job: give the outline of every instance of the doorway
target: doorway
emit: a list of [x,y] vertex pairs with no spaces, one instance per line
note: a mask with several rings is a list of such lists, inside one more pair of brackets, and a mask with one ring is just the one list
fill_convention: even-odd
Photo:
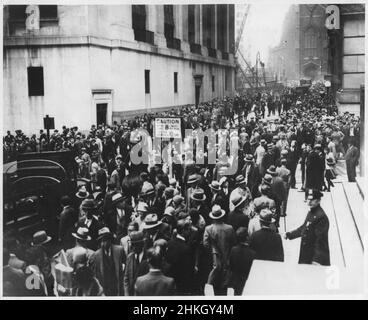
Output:
[[96,116],[97,122],[97,126],[101,124],[106,124],[107,114],[107,108],[108,104],[106,103],[98,103],[96,104],[97,118]]
[[195,88],[195,103],[196,107],[198,106],[200,97],[200,86],[196,85]]

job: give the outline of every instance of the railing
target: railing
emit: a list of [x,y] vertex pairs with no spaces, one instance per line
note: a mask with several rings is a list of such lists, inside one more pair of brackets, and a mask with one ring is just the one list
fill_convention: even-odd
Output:
[[176,38],[166,38],[167,43],[167,47],[172,49],[181,50],[181,40]]
[[217,50],[213,48],[208,48],[208,53],[209,57],[217,58]]
[[139,41],[148,43],[154,45],[154,33],[150,31],[146,30],[138,29],[134,29],[134,36],[136,41]]
[[191,53],[201,54],[201,45],[194,43],[190,43],[190,49]]

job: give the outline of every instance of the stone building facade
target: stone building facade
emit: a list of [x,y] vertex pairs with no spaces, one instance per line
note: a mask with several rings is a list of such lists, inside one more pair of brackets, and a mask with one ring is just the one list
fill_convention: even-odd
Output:
[[286,84],[298,83],[300,79],[322,80],[327,72],[328,49],[327,32],[325,25],[325,10],[323,6],[316,4],[302,4],[300,5],[291,5],[285,17],[282,30],[282,34],[279,45],[270,49],[269,58],[269,65],[273,73],[277,76],[278,80]]
[[3,17],[4,43],[3,67],[4,83],[4,131],[20,129],[27,133],[34,133],[43,127],[43,116],[48,115],[55,118],[55,128],[60,129],[62,125],[77,126],[84,131],[94,124],[119,122],[123,119],[146,112],[154,112],[210,100],[217,97],[234,95],[234,5],[78,5],[74,6],[60,5],[20,6],[4,6]]

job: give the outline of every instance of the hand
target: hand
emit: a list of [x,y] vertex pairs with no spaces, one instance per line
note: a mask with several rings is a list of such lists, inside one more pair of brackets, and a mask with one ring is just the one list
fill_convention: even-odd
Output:
[[283,233],[285,234],[282,234],[282,236],[285,240],[289,240],[288,239],[287,233]]
[[313,261],[312,260],[312,265],[322,265],[320,263]]

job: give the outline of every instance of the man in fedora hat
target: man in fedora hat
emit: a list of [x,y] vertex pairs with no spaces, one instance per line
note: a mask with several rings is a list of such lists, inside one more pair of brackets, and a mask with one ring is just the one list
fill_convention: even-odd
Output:
[[277,226],[279,225],[279,221],[281,216],[284,216],[285,213],[282,210],[283,203],[287,201],[287,191],[285,187],[284,181],[279,177],[276,171],[276,167],[272,165],[268,168],[267,173],[272,176],[272,181],[270,186],[271,188],[272,199],[275,201],[276,207],[276,222]]
[[246,228],[241,227],[236,231],[237,245],[232,248],[230,253],[229,262],[230,275],[229,286],[230,287],[234,288],[235,295],[242,295],[243,290],[246,282],[248,278],[251,267],[256,254],[254,250],[250,248],[248,240],[248,233]]
[[212,194],[211,203],[210,202],[211,207],[216,204],[221,206],[222,208],[225,204],[225,201],[222,196],[221,193],[221,189],[220,185],[218,181],[215,180],[211,182],[211,183],[209,186],[211,190]]
[[207,198],[203,189],[201,188],[196,188],[192,193],[190,197],[190,201],[191,200],[189,209],[193,208],[199,211],[201,215],[205,218],[206,221],[208,221],[208,216],[209,210],[206,204],[206,198]]
[[301,226],[293,231],[285,233],[285,239],[291,240],[300,237],[302,238],[300,247],[299,264],[312,264],[330,266],[330,257],[328,237],[329,225],[329,219],[320,205],[322,194],[319,190],[313,189],[308,191],[308,205],[310,209],[302,226]]
[[95,250],[97,249],[97,245],[98,231],[99,230],[101,225],[97,218],[94,214],[95,214],[96,208],[94,200],[90,199],[84,199],[80,207],[80,218],[78,223],[78,227],[84,227],[88,229],[91,240],[88,245],[90,249]]
[[125,296],[134,296],[134,289],[135,283],[137,278],[146,274],[149,272],[149,266],[147,261],[146,252],[144,248],[144,236],[143,232],[139,231],[132,231],[130,234],[131,251],[127,257],[126,265],[124,273],[124,290]]
[[229,200],[229,208],[230,212],[234,210],[233,200],[239,196],[239,195],[243,197],[249,197],[251,200],[251,195],[250,191],[247,186],[247,182],[243,175],[238,175],[235,180],[235,183],[237,187],[231,192]]
[[267,209],[262,209],[259,215],[259,220],[261,225],[261,229],[255,232],[251,235],[249,240],[250,246],[256,253],[255,258],[261,260],[279,261],[284,262],[284,253],[281,236],[277,232],[273,231],[270,225],[276,222],[274,218],[271,210]]
[[89,234],[89,232],[87,228],[83,227],[79,227],[76,231],[72,233],[72,236],[75,240],[75,245],[74,247],[67,250],[66,251],[66,257],[68,262],[70,266],[74,266],[74,253],[80,248],[84,248],[86,251],[86,255],[88,259],[93,255],[94,251],[88,248],[87,245],[91,238],[88,234]]
[[320,144],[315,144],[314,148],[309,154],[307,158],[306,165],[306,178],[305,185],[306,191],[305,195],[307,201],[307,195],[308,189],[313,189],[322,190],[324,182],[325,159]]
[[169,225],[159,220],[157,214],[152,213],[148,213],[144,220],[143,227],[143,228],[146,238],[146,248],[147,248],[151,247],[156,240],[161,239],[168,241],[170,240],[170,229]]
[[150,248],[147,252],[147,258],[149,266],[149,272],[146,274],[137,278],[135,285],[135,296],[171,296],[176,294],[176,288],[174,279],[169,277],[165,276],[162,271],[163,265],[163,255],[161,251],[161,247],[158,246],[154,248]]
[[72,202],[69,196],[65,195],[65,196],[61,197],[60,201],[62,208],[62,210],[59,216],[59,226],[58,239],[65,249],[72,245],[70,236],[71,230],[74,226],[78,219],[77,214],[75,210],[72,205]]
[[246,181],[247,181],[247,186],[251,193],[253,198],[257,193],[257,190],[259,185],[261,182],[261,177],[258,166],[255,165],[254,158],[252,154],[247,154],[244,160],[245,164],[242,170],[243,176],[244,176]]
[[168,247],[166,255],[166,260],[170,266],[168,274],[170,277],[174,278],[176,285],[178,295],[188,295],[193,293],[193,288],[194,266],[195,258],[194,256],[195,252],[191,248],[188,242],[189,238],[189,233],[191,233],[191,224],[184,219],[180,219],[177,224],[177,233],[175,237],[168,242]]
[[126,227],[130,220],[131,215],[133,208],[127,203],[127,199],[123,197],[122,193],[117,193],[112,196],[112,205],[110,209],[105,214],[104,219],[107,227],[109,227],[110,231],[114,233],[119,240],[122,237],[126,231]]
[[208,277],[207,283],[213,285],[215,294],[226,294],[226,290],[228,271],[228,264],[230,251],[236,241],[235,238],[235,233],[232,226],[224,223],[225,216],[225,212],[219,205],[214,205],[209,215],[212,220],[212,224],[206,227],[203,236],[203,243],[204,247],[211,251],[212,259],[212,269]]
[[187,187],[187,190],[186,194],[187,198],[187,207],[191,206],[190,205],[191,200],[191,196],[195,189],[197,189],[197,186],[199,182],[199,175],[197,174],[193,174],[189,175],[186,183]]
[[117,296],[124,295],[123,276],[124,265],[126,262],[126,257],[123,249],[121,246],[113,244],[113,235],[107,227],[103,227],[98,232],[98,239],[100,242],[100,248],[90,257],[90,264],[97,278],[102,286],[106,296]]
[[234,210],[230,212],[227,221],[228,224],[232,226],[235,232],[236,232],[238,228],[243,227],[248,228],[249,220],[249,218],[244,212],[245,207],[248,205],[247,198],[240,195],[237,195],[232,201],[234,208]]

